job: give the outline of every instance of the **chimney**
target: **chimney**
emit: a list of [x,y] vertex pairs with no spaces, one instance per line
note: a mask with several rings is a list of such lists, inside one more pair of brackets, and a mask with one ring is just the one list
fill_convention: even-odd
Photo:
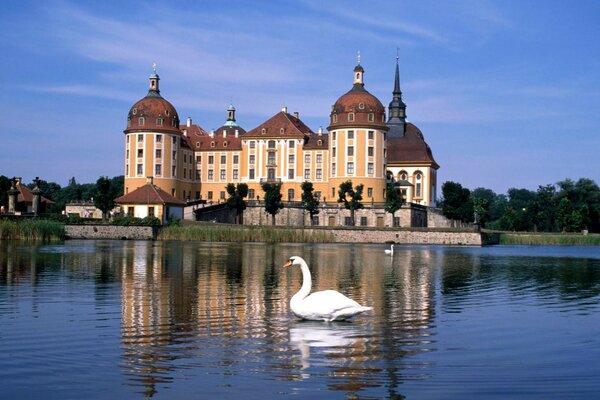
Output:
[[185,128],[183,131],[183,135],[187,137],[187,131]]
[[214,128],[213,130],[212,128],[209,134],[210,137],[213,138],[214,138],[215,132]]
[[297,119],[299,119],[299,114],[297,111],[293,113],[294,117]]
[[239,133],[238,129],[235,129],[235,138],[238,138],[239,134]]
[[321,136],[322,136],[323,132],[322,126],[320,126],[318,130],[318,135]]
[[152,185],[153,183],[153,178],[152,176],[148,176],[147,179],[147,184],[148,184]]
[[223,138],[226,138],[227,136],[227,129],[223,129]]
[[282,112],[287,113],[287,107],[285,106],[283,106],[281,110]]
[[192,119],[191,117],[187,117],[187,127],[191,127],[192,123]]
[[22,180],[22,177],[14,177],[14,179],[16,183],[16,184],[20,185]]

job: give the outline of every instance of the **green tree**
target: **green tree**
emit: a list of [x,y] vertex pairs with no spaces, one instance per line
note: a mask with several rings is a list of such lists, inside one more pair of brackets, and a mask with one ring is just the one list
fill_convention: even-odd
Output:
[[102,211],[102,215],[103,219],[106,219],[108,212],[113,209],[115,205],[114,200],[114,192],[111,184],[111,180],[107,177],[100,177],[96,183],[96,193],[94,197],[94,205]]
[[319,214],[319,201],[315,197],[313,193],[314,190],[312,182],[304,181],[301,185],[302,192],[301,199],[302,206],[305,211],[309,213],[311,222],[312,225],[313,217]]
[[361,201],[362,201],[362,194],[364,186],[362,183],[353,188],[352,181],[349,180],[340,184],[338,192],[338,203],[343,203],[345,208],[350,210],[351,215],[350,219],[351,219],[350,223],[353,227],[355,224],[355,211],[364,208],[364,206]]
[[9,178],[3,175],[0,175],[0,206],[4,206],[7,210],[8,204],[8,191],[11,187],[11,183]]
[[236,185],[232,183],[228,183],[226,187],[227,193],[229,194],[229,198],[227,199],[226,204],[227,208],[236,210],[235,223],[238,224],[242,223],[242,218],[243,212],[246,208],[247,204],[244,198],[248,196],[248,185],[245,183],[240,183]]
[[392,218],[394,218],[395,212],[399,210],[403,206],[404,200],[397,189],[394,185],[392,181],[386,184],[386,194],[385,207],[385,211],[392,214]]
[[442,213],[448,218],[465,222],[469,222],[473,220],[473,204],[470,195],[470,190],[462,187],[463,186],[459,183],[448,181],[442,185],[442,193],[443,197],[442,204]]
[[265,210],[267,213],[271,214],[272,218],[272,225],[275,225],[275,216],[284,206],[281,200],[282,199],[281,190],[281,184],[277,183],[270,183],[266,182],[261,185],[264,192],[265,192],[264,196]]

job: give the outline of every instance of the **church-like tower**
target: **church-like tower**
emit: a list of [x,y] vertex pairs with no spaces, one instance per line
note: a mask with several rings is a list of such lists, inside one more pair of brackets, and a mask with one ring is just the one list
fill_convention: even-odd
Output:
[[330,116],[329,135],[329,180],[330,192],[326,195],[333,200],[337,199],[340,184],[346,181],[351,180],[354,187],[359,184],[364,184],[363,197],[363,203],[373,202],[378,203],[385,201],[385,171],[386,143],[385,138],[388,128],[385,122],[385,109],[381,102],[364,88],[364,70],[359,61],[353,72],[353,87],[336,101],[332,108]]

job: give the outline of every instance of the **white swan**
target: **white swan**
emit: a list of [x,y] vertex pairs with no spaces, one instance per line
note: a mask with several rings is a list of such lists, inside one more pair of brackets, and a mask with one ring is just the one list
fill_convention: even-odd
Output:
[[394,249],[394,248],[393,244],[392,244],[390,249],[385,249],[385,254],[388,254],[393,255]]
[[345,320],[366,311],[372,310],[374,308],[362,306],[355,301],[334,290],[328,290],[316,292],[309,295],[312,286],[311,279],[311,273],[306,263],[301,257],[293,256],[282,266],[285,268],[295,265],[301,266],[303,281],[301,289],[291,298],[290,305],[292,311],[295,315],[304,319],[312,320],[333,321]]

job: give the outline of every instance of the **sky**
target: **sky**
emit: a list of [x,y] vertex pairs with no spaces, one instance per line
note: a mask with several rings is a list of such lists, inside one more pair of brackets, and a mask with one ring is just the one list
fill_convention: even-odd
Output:
[[471,189],[486,187],[503,194],[510,188],[530,189],[568,179],[589,178],[600,184],[600,1],[591,0],[413,1],[168,1],[23,1],[3,3],[0,26],[0,118],[4,121],[0,133],[0,175],[21,176],[26,183],[37,177],[65,186],[72,176],[80,183],[93,183],[100,177],[124,174],[124,131],[130,106],[146,95],[153,63],[160,77],[161,95],[174,105],[182,121],[189,117],[207,131],[224,125],[228,104],[236,106],[237,123],[249,131],[286,106],[316,132],[319,126],[327,127],[332,104],[352,87],[352,72],[360,50],[366,88],[387,107],[392,98],[396,56],[399,60],[401,86],[409,120],[421,129],[439,166],[438,185],[451,180]]

